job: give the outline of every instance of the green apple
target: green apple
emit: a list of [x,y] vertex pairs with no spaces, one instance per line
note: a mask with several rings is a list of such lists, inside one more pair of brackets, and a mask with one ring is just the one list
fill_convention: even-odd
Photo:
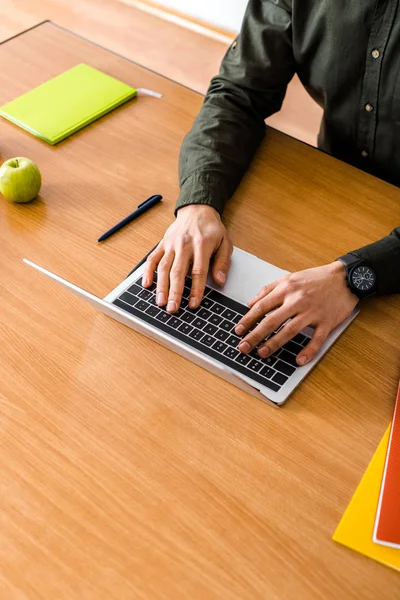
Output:
[[28,158],[21,157],[17,157],[8,160],[3,163],[0,169],[0,193],[8,200],[18,203],[24,203],[33,200],[37,195],[41,187],[41,174],[36,164]]

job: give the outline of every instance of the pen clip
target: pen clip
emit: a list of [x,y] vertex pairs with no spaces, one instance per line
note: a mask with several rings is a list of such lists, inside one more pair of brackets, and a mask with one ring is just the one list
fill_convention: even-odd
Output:
[[140,204],[139,204],[137,208],[139,208],[145,205],[154,199],[157,195],[154,195],[150,197]]

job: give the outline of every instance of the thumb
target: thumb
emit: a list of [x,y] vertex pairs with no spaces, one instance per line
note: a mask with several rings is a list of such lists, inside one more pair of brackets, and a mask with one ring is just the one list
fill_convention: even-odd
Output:
[[225,234],[221,243],[215,255],[213,263],[212,272],[213,277],[216,283],[220,285],[224,285],[229,270],[230,264],[230,259],[233,249],[232,243]]

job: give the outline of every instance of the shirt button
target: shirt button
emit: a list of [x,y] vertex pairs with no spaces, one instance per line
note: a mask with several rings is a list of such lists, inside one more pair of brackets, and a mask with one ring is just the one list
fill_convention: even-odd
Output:
[[371,56],[375,59],[379,58],[380,56],[380,51],[377,49],[373,49],[371,53]]
[[364,108],[368,112],[372,112],[374,108],[371,104],[367,103]]
[[368,151],[364,150],[361,152],[362,157],[364,157],[364,158],[368,157]]

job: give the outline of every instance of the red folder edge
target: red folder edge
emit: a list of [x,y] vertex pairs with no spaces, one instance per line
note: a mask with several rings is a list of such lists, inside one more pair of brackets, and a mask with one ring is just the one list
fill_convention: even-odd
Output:
[[395,406],[384,470],[375,524],[373,536],[373,540],[375,543],[395,548],[400,550],[400,380],[399,382]]

